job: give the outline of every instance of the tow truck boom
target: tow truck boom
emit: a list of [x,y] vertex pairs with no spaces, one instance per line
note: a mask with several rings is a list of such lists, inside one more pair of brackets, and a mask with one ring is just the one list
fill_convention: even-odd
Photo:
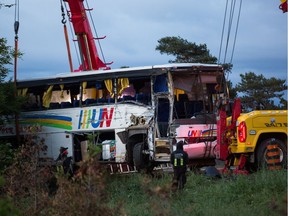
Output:
[[72,22],[75,34],[77,38],[82,65],[81,64],[80,69],[85,71],[89,70],[110,69],[99,57],[99,56],[94,40],[101,39],[103,38],[94,38],[91,29],[87,15],[85,10],[92,10],[90,9],[85,9],[83,4],[83,0],[63,0],[68,3],[70,9],[69,13],[70,21]]

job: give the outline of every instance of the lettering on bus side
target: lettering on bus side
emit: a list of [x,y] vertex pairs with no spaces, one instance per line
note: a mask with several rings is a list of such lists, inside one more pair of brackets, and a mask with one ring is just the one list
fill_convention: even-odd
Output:
[[114,107],[113,107],[109,109],[111,110],[107,109],[109,108],[92,109],[81,110],[79,115],[78,128],[79,129],[86,129],[92,126],[92,128],[102,128],[104,125],[105,122],[106,127],[110,127],[114,112]]
[[288,124],[286,123],[277,123],[273,122],[275,123],[265,123],[265,126],[268,127],[288,127]]
[[187,136],[190,137],[204,137],[213,136],[217,136],[216,131],[216,129],[210,129],[208,130],[189,130]]
[[188,137],[200,137],[202,133],[202,130],[189,130],[188,133]]

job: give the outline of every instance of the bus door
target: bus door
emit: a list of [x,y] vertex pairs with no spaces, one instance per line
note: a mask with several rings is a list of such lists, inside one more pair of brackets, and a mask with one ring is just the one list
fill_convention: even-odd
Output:
[[161,97],[157,97],[156,104],[156,112],[157,118],[156,116],[157,126],[157,133],[159,138],[162,138],[167,137],[168,131],[169,120],[170,110],[170,105],[168,97],[162,96],[163,97],[159,96]]
[[167,74],[163,74],[156,77],[155,78],[153,84],[153,90],[155,106],[155,110],[156,128],[157,133],[156,138],[167,138],[168,136],[169,123],[171,122],[173,107],[173,95],[171,95],[171,91],[169,88],[170,85],[168,83],[170,79],[169,78],[169,73]]

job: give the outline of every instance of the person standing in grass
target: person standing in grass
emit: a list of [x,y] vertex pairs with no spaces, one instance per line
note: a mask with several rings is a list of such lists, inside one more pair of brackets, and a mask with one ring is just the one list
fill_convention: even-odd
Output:
[[68,148],[66,147],[67,148],[63,147],[60,147],[60,152],[58,158],[56,159],[56,163],[58,162],[62,163],[63,170],[65,175],[68,173],[70,178],[73,176],[73,170],[72,159],[73,161],[72,157],[68,157]]
[[188,154],[183,150],[183,146],[184,142],[183,141],[179,141],[176,145],[176,150],[172,152],[170,159],[171,165],[172,163],[174,173],[172,187],[176,187],[179,189],[183,189],[186,182],[186,177],[187,165],[189,161]]

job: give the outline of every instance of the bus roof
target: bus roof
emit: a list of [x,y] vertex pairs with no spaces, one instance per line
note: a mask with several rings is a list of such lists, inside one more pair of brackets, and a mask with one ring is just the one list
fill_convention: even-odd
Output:
[[185,71],[190,70],[188,71],[203,72],[219,72],[223,71],[222,65],[212,64],[190,63],[174,63],[172,64],[168,64],[149,66],[138,67],[124,68],[105,70],[73,72],[63,74],[59,74],[49,77],[37,78],[22,80],[17,81],[17,88],[24,88],[42,85],[63,84],[68,83],[79,82],[83,82],[91,80],[101,80],[118,78],[123,77],[129,78],[132,77],[145,77],[153,75],[159,75],[164,73],[168,70],[172,71]]

